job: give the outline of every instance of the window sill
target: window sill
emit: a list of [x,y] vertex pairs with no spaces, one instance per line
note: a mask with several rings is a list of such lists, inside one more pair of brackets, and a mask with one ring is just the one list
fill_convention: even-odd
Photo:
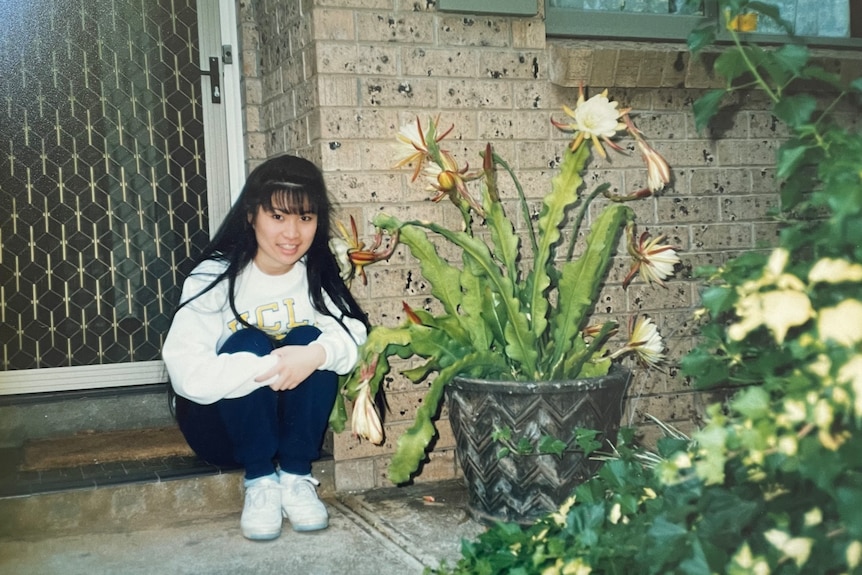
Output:
[[[554,39],[549,38],[547,42],[550,61],[550,80],[553,84],[564,87],[590,86],[597,90],[606,87],[680,88],[703,89],[720,88],[724,86],[724,80],[713,73],[712,64],[720,52],[720,48],[705,51],[698,57],[693,57],[684,43],[659,43],[620,41],[586,41]],[[829,70],[839,73],[844,80],[848,81],[862,76],[862,52],[824,49],[812,49],[814,61]]]

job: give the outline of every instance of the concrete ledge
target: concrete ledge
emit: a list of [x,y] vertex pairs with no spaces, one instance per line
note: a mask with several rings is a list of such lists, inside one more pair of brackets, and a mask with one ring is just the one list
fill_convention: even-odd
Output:
[[[234,514],[238,517],[243,505],[242,470],[218,474],[198,476],[172,480],[125,484],[17,497],[0,498],[0,539],[43,539],[47,537],[88,533],[106,533],[155,528],[184,521],[192,521]],[[313,474],[320,482],[318,492],[321,497],[332,497],[335,492],[334,461],[322,460],[313,465]]]

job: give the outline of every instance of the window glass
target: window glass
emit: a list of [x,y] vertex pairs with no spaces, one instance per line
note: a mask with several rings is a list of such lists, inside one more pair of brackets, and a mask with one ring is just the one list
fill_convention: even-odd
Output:
[[591,11],[644,13],[657,14],[702,14],[702,6],[692,6],[685,0],[551,0],[551,6],[565,8],[572,8]]
[[[810,0],[761,0],[766,4],[775,6],[779,9],[781,17],[791,26],[796,35],[816,37],[850,37],[850,0],[818,0],[814,2]],[[756,25],[756,33],[779,34],[785,33],[778,24],[767,18],[761,18]]]
[[[650,39],[685,40],[691,30],[706,22],[720,19],[716,0],[545,0],[546,12],[546,31],[549,36],[637,39]],[[761,4],[775,6],[794,34],[805,39],[812,45],[843,47],[859,47],[862,36],[862,0],[760,0]],[[783,41],[787,31],[771,19],[762,17],[744,20],[741,31],[748,33],[747,40],[763,42]],[[720,35],[721,40],[728,40],[727,35]]]

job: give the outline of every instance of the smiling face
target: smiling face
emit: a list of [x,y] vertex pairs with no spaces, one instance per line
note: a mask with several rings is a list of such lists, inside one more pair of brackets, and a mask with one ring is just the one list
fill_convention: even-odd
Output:
[[250,219],[258,246],[253,260],[260,270],[269,275],[279,275],[289,272],[293,267],[309,250],[317,232],[318,216],[313,212],[282,194],[276,193],[272,199],[272,207],[258,206],[257,211]]

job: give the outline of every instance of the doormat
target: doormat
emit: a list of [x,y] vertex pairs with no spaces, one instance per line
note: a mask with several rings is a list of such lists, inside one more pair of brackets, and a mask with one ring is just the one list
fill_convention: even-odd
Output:
[[178,456],[195,456],[177,427],[168,428],[152,428],[103,432],[86,432],[60,438],[33,440],[26,442],[23,447],[23,458],[20,468],[23,472],[71,467],[121,461],[139,461]]

